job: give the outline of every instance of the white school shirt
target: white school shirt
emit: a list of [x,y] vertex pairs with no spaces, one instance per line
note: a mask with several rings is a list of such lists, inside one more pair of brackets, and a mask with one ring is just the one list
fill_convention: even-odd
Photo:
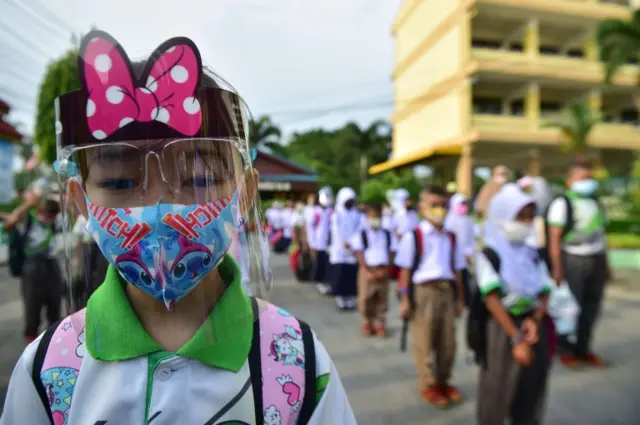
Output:
[[286,208],[281,211],[281,216],[283,228],[283,237],[291,239],[293,234],[294,220],[294,209]]
[[307,237],[307,242],[310,248],[314,250],[316,249],[315,236],[315,229],[317,228],[319,221],[321,209],[318,207],[311,205],[309,205],[304,207],[303,214],[305,222],[305,226]]
[[[598,202],[590,198],[570,199],[572,206],[572,214],[574,222],[574,226],[569,235],[574,234],[578,236],[582,242],[580,243],[572,243],[567,241],[565,236],[562,245],[562,249],[566,252],[573,255],[584,256],[598,254],[606,251],[607,247],[605,233],[605,220]],[[552,201],[549,206],[547,218],[549,225],[554,226],[564,227],[567,220],[567,204],[563,198],[559,197]]]
[[385,209],[382,214],[381,221],[381,227],[386,230],[394,232],[393,231],[394,224],[393,217],[393,212],[389,209]]
[[458,217],[453,220],[445,220],[444,224],[444,228],[452,232],[456,235],[456,244],[459,245],[462,250],[464,255],[472,257],[476,249],[475,225],[472,219],[468,216]]
[[[70,369],[62,370],[53,378],[62,389],[66,384],[66,379],[74,379],[75,383],[67,425],[134,425],[141,424],[164,425],[175,424],[206,425],[215,415],[221,415],[211,423],[255,424],[254,402],[248,361],[244,360],[236,371],[226,368],[209,366],[200,361],[171,353],[164,353],[139,356],[122,361],[101,361],[92,357],[85,345],[85,335],[83,331],[77,338],[77,347],[72,354],[83,358],[77,380]],[[51,425],[33,382],[31,372],[40,337],[25,349],[11,376],[0,425]],[[324,347],[314,334],[316,361],[316,376],[328,378],[328,382],[310,420],[308,425],[357,425],[337,371]],[[278,415],[269,410],[269,417],[265,417],[265,425],[286,425]],[[240,297],[236,280],[229,288],[235,287],[235,291],[224,296]],[[230,335],[227,350],[239,349]],[[106,282],[94,293],[99,298],[105,291],[103,287],[112,283]],[[122,304],[126,296],[115,297],[118,310]],[[106,277],[115,275],[116,271],[110,270]],[[134,314],[128,305],[128,315]],[[58,341],[52,340],[53,350]],[[67,403],[56,399],[53,403]]]
[[329,242],[331,223],[331,218],[334,213],[334,211],[332,207],[321,208],[318,223],[313,233],[314,233],[313,242],[314,240],[314,249],[318,251],[327,251],[329,248]]
[[284,226],[284,209],[280,209],[270,208],[265,213],[268,222],[274,229],[278,230],[282,230]]
[[405,233],[413,231],[419,224],[420,221],[417,212],[414,210],[407,210],[406,208],[402,208],[395,213],[393,217],[393,229],[396,235],[404,235]]
[[[422,252],[418,268],[412,277],[413,284],[420,284],[428,281],[439,280],[455,280],[455,275],[451,268],[451,240],[449,235],[445,232],[438,231],[429,221],[424,221],[419,224],[422,232]],[[413,269],[415,245],[414,244],[414,235],[412,231],[403,235],[398,248],[395,259],[395,265],[401,268],[409,269]],[[460,271],[466,266],[463,251],[456,242],[454,257],[454,265],[455,271]]]
[[[356,252],[364,250],[364,257],[366,265],[370,267],[383,266],[389,266],[390,253],[396,252],[398,243],[394,234],[389,231],[390,243],[388,247],[386,231],[382,228],[374,230],[367,224],[367,228],[360,231],[355,234],[350,238],[349,242],[353,251]],[[364,245],[362,235],[365,231],[368,245],[367,249],[364,249]]]
[[332,216],[330,222],[331,240],[331,244],[329,248],[329,260],[331,264],[355,264],[357,260],[353,252],[349,249],[345,248],[345,244],[351,237],[354,234],[360,230],[362,225],[361,213],[354,208],[350,210],[336,211]]

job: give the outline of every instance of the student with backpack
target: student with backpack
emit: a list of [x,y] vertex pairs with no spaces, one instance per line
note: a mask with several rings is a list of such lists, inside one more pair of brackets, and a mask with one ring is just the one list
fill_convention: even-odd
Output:
[[358,281],[358,297],[359,309],[363,320],[361,331],[364,336],[377,336],[381,338],[386,337],[386,314],[388,310],[389,284],[390,267],[393,262],[394,253],[397,249],[397,239],[389,230],[383,229],[381,224],[382,208],[378,203],[368,207],[366,213],[366,227],[352,236],[349,241],[351,249],[356,255],[359,264]]
[[527,240],[534,231],[535,201],[515,184],[508,183],[489,202],[483,234],[484,250],[476,255],[476,272],[478,287],[488,314],[484,327],[484,353],[475,353],[481,356],[477,411],[478,425],[503,425],[508,418],[514,424],[533,424],[542,416],[551,360],[548,328],[543,324],[546,319],[548,297],[551,290],[550,279],[545,263],[539,258],[535,248],[527,244]]
[[427,187],[421,191],[419,206],[421,214],[425,218],[413,232],[406,233],[401,239],[395,259],[395,264],[401,269],[398,284],[398,290],[401,295],[400,316],[411,324],[411,336],[418,377],[420,395],[429,403],[441,408],[462,401],[462,394],[458,389],[450,384],[456,349],[455,321],[464,311],[464,292],[461,273],[465,266],[463,251],[456,242],[455,235],[442,227],[447,211],[447,194],[441,187]]
[[54,251],[54,239],[59,230],[56,224],[56,220],[60,212],[60,206],[58,202],[52,199],[43,198],[39,193],[33,193],[27,200],[10,214],[3,222],[4,231],[9,233],[10,244],[9,265],[12,276],[21,278],[21,294],[23,299],[25,324],[24,331],[25,344],[31,343],[38,335],[41,322],[42,309],[46,307],[46,315],[49,326],[60,320],[62,296],[62,276]]
[[[181,36],[162,43],[144,63],[131,63],[122,47],[109,34],[92,30],[81,40],[78,61],[82,89],[60,96],[56,109],[59,125],[57,172],[67,179],[66,193],[88,221],[88,229],[111,264],[104,282],[89,299],[87,308],[68,316],[26,348],[12,374],[0,425],[180,424],[298,424],[327,425],[356,423],[337,372],[329,356],[309,326],[279,308],[247,294],[241,284],[241,268],[228,252],[235,230],[251,219],[259,220],[258,175],[251,162],[244,124],[247,112],[238,93],[222,88],[223,80],[203,68],[199,51],[192,41]],[[266,238],[259,223],[254,236],[265,242],[246,244],[254,248],[245,256],[257,279],[252,286],[265,293],[271,280],[263,255]]]
[[563,365],[571,369],[575,369],[585,365],[600,367],[606,366],[606,362],[593,352],[591,346],[594,328],[598,318],[604,294],[605,284],[612,276],[607,256],[606,229],[606,220],[604,208],[597,199],[596,194],[598,183],[593,177],[591,169],[587,164],[577,164],[570,168],[567,180],[567,192],[551,202],[545,217],[546,225],[547,254],[553,280],[559,285],[566,280],[581,309],[575,344],[565,339],[561,340],[560,349],[561,353],[560,360]]

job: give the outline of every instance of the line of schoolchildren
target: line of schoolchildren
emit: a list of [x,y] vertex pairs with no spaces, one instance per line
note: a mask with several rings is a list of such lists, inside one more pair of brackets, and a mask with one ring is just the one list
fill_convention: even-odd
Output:
[[[304,213],[309,243],[314,253],[314,277],[322,293],[335,295],[338,308],[352,308],[357,279],[358,308],[362,315],[362,335],[385,337],[389,290],[393,265],[400,269],[397,291],[400,301],[400,317],[409,321],[420,395],[433,406],[442,407],[461,402],[464,396],[451,382],[456,350],[456,318],[460,317],[474,295],[480,299],[487,314],[484,338],[484,352],[478,357],[480,366],[477,420],[480,425],[499,425],[509,418],[512,424],[541,424],[545,404],[553,345],[553,326],[547,314],[547,304],[552,282],[546,264],[539,256],[533,221],[536,216],[536,200],[516,184],[506,183],[489,200],[480,239],[481,249],[478,253],[475,225],[469,214],[467,197],[459,193],[451,197],[440,187],[427,187],[420,192],[417,213],[411,206],[408,193],[402,189],[396,192],[395,215],[390,214],[389,206],[370,205],[364,208],[364,222],[355,209],[355,192],[349,188],[341,188],[334,208],[330,191],[324,187],[319,194],[319,203],[311,196]],[[472,285],[468,266],[473,261],[476,285]]]

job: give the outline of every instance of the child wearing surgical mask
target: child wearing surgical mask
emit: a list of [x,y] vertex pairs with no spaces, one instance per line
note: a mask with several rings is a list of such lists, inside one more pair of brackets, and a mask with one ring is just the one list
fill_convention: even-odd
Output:
[[476,272],[478,286],[490,316],[486,329],[486,352],[480,374],[477,410],[478,425],[502,425],[508,418],[514,423],[534,423],[534,419],[541,418],[551,360],[548,327],[543,325],[546,316],[548,296],[551,290],[549,274],[544,262],[539,258],[536,248],[527,244],[527,240],[534,231],[535,201],[515,184],[505,184],[489,203],[483,237],[484,250],[476,256]]
[[356,423],[338,375],[329,355],[308,325],[268,302],[248,295],[242,285],[242,270],[229,251],[238,229],[253,223],[243,256],[257,296],[263,296],[271,284],[258,196],[258,174],[253,165],[245,127],[249,112],[239,96],[223,80],[203,67],[199,50],[190,38],[178,37],[163,42],[143,63],[132,63],[121,45],[107,33],[92,30],[83,39],[77,52],[81,89],[62,95],[56,102],[58,158],[54,168],[66,181],[66,196],[88,221],[88,229],[110,264],[104,281],[91,296],[85,309],[75,312],[45,332],[26,348],[15,367],[10,381],[0,424],[65,425],[158,423],[221,424],[287,423],[327,425]]
[[475,252],[476,246],[476,241],[474,229],[474,223],[468,212],[468,199],[464,194],[456,193],[449,199],[449,210],[444,222],[444,228],[456,234],[456,242],[463,250],[467,266],[463,271],[463,281],[465,293],[464,299],[468,303],[471,298],[469,272],[468,267]]
[[359,309],[362,316],[362,322],[361,331],[364,336],[377,336],[383,339],[386,335],[386,314],[388,310],[389,283],[390,267],[393,262],[393,257],[397,247],[397,240],[390,230],[383,229],[381,221],[382,209],[379,204],[369,205],[366,211],[366,226],[360,231],[353,235],[349,241],[351,248],[355,253],[359,263],[358,282],[358,299]]
[[432,405],[443,408],[452,403],[460,403],[463,397],[460,391],[450,384],[456,351],[456,318],[461,316],[464,310],[464,292],[462,280],[462,271],[465,266],[464,252],[456,241],[456,235],[442,227],[447,213],[447,194],[441,187],[427,187],[421,191],[419,206],[421,214],[425,218],[414,231],[406,233],[401,239],[394,263],[401,269],[398,281],[398,291],[401,297],[400,314],[404,320],[409,320],[414,354],[418,376],[418,389],[422,398]]

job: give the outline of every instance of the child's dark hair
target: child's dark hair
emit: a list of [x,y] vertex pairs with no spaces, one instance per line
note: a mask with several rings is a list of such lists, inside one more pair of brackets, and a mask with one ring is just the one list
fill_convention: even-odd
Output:
[[57,201],[49,199],[46,199],[41,201],[39,205],[39,209],[47,214],[52,216],[56,216],[60,213],[61,209],[60,205]]
[[435,185],[428,185],[423,187],[422,192],[422,193],[434,195],[442,197],[447,197],[447,193],[443,187]]
[[379,203],[372,203],[367,205],[366,210],[369,214],[369,212],[374,213],[378,215],[381,215],[382,213],[382,205]]

